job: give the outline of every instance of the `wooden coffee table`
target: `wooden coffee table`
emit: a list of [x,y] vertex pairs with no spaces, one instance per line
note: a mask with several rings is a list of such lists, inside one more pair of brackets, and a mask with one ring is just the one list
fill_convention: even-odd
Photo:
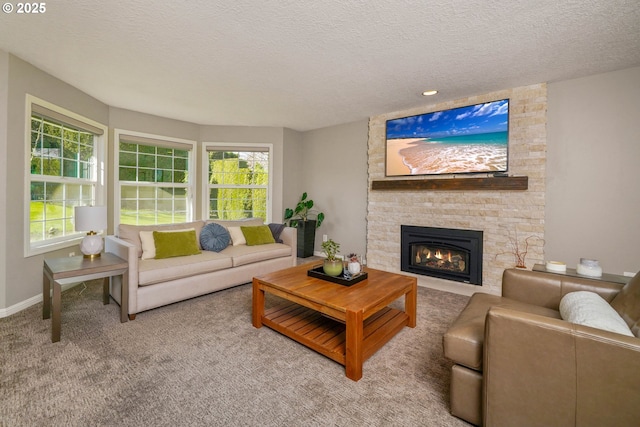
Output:
[[[417,290],[416,278],[369,268],[365,268],[368,278],[349,287],[308,276],[306,271],[314,266],[307,264],[259,276],[253,278],[253,327],[260,328],[263,324],[345,366],[346,376],[357,382],[362,376],[362,366],[365,361],[401,330],[405,326],[413,328],[416,324]],[[265,311],[265,292],[272,294],[283,300],[281,304]],[[402,296],[405,298],[403,311],[387,306]]]

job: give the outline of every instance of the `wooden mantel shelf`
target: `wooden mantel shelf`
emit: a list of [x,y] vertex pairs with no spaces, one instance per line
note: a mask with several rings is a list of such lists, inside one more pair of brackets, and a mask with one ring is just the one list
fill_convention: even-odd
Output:
[[462,178],[421,179],[387,180],[380,180],[372,181],[372,190],[434,190],[453,191],[476,190],[518,190],[520,191],[528,189],[528,176],[507,176],[505,177]]

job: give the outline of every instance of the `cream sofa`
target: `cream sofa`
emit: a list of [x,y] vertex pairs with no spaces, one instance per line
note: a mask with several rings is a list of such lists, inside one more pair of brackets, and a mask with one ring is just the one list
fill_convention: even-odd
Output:
[[[271,243],[254,246],[230,244],[220,252],[202,250],[201,254],[160,259],[142,259],[142,243],[140,239],[140,231],[167,231],[194,228],[199,242],[200,233],[204,226],[210,222],[215,222],[226,228],[230,227],[263,225],[263,220],[258,217],[244,220],[232,221],[196,221],[178,224],[149,226],[119,225],[117,236],[106,236],[105,241],[105,250],[127,260],[129,264],[128,284],[129,288],[128,314],[131,320],[135,319],[137,313],[227,288],[250,282],[254,276],[290,267],[296,264],[297,241],[295,228],[285,227],[280,235],[281,243]],[[121,281],[113,277],[111,285],[111,295],[119,304]]]

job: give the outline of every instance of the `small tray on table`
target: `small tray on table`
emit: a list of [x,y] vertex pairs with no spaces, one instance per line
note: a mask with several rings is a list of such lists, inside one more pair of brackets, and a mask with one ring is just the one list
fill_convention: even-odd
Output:
[[345,286],[350,286],[355,284],[367,278],[367,272],[363,271],[355,275],[347,276],[344,275],[344,272],[337,276],[331,276],[324,273],[322,265],[309,269],[307,273],[308,276],[317,278],[335,283]]

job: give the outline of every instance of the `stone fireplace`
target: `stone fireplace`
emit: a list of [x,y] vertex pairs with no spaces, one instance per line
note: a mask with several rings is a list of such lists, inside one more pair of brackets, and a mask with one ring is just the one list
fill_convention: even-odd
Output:
[[[400,273],[417,275],[419,286],[431,287],[464,294],[469,294],[478,291],[500,295],[503,269],[515,266],[514,257],[509,254],[516,235],[522,240],[533,235],[538,239],[530,239],[526,263],[529,268],[544,261],[545,170],[546,164],[546,84],[522,87],[371,117],[369,121],[368,162],[369,183],[367,215],[367,263],[370,267]],[[372,182],[398,179],[409,180],[441,179],[462,180],[469,176],[417,176],[393,178],[385,176],[386,137],[385,120],[507,98],[510,100],[509,147],[509,176],[528,176],[528,186],[526,190],[485,189],[479,190],[432,189],[412,188],[384,190],[372,188]],[[422,275],[418,272],[402,270],[401,227],[408,224],[412,226],[474,230],[481,231],[483,235],[480,279],[475,285],[454,279]]]
[[483,235],[482,231],[401,225],[401,270],[406,272],[456,281],[476,285],[482,285],[482,249]]

